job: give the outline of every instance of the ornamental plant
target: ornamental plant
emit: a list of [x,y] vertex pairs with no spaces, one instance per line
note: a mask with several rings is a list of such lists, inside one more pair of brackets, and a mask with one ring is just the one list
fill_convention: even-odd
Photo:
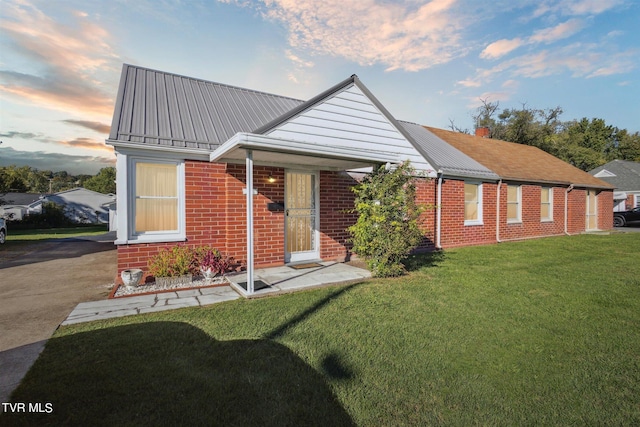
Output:
[[406,272],[403,262],[412,250],[416,248],[423,238],[424,232],[419,229],[419,216],[425,208],[416,203],[415,172],[408,161],[393,169],[382,166],[368,175],[357,185],[351,189],[356,195],[353,212],[358,214],[357,222],[349,228],[354,252],[365,259],[374,277],[389,277],[402,275]]
[[222,255],[219,250],[210,246],[202,246],[194,249],[195,258],[195,262],[198,267],[205,270],[210,269],[216,274],[223,274],[231,269],[233,261],[232,257]]
[[155,256],[151,257],[148,263],[149,273],[155,277],[173,277],[182,276],[194,273],[197,269],[195,261],[194,251],[190,247],[183,245],[176,245],[172,247],[162,248]]

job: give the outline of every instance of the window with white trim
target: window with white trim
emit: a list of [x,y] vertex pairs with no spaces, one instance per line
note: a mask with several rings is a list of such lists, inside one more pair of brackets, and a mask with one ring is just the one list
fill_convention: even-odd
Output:
[[465,182],[464,185],[465,202],[464,225],[479,225],[483,224],[482,219],[482,183]]
[[507,223],[517,223],[521,222],[521,186],[515,185],[507,185]]
[[181,161],[132,158],[129,169],[130,175],[130,227],[130,239],[142,241],[170,241],[184,239],[185,232],[184,195],[184,163]]
[[541,194],[540,217],[541,221],[553,221],[553,191],[551,187],[541,187]]

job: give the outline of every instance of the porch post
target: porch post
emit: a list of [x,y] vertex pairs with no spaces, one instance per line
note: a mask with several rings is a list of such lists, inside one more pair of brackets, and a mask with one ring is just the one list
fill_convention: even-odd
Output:
[[252,150],[248,149],[246,151],[246,206],[247,228],[247,294],[254,294],[254,245],[253,212],[253,161]]

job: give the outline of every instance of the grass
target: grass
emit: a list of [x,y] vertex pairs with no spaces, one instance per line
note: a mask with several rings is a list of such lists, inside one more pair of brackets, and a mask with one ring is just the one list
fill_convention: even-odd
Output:
[[155,425],[159,424],[210,425],[640,425],[640,236],[633,233],[606,236],[583,235],[458,249],[412,259],[410,276],[314,290],[259,300],[239,300],[203,308],[194,308],[60,327],[12,398],[13,402],[52,402],[53,414],[2,414],[0,422],[10,425]]
[[105,225],[95,225],[93,226],[69,227],[64,228],[42,229],[18,230],[10,230],[10,232],[7,236],[7,242],[22,241],[47,240],[48,239],[73,237],[104,234],[108,231],[108,227]]

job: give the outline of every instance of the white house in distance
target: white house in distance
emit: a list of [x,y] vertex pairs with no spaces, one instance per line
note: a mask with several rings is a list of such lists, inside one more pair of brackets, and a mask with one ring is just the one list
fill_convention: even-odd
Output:
[[77,188],[48,195],[24,193],[8,193],[1,195],[6,204],[0,207],[0,216],[10,220],[21,220],[26,216],[36,213],[41,213],[43,204],[49,202],[55,203],[63,207],[66,216],[74,222],[83,223],[110,223],[110,212],[115,210],[115,194],[104,194],[83,188]]
[[26,216],[33,213],[41,213],[42,199],[46,196],[39,193],[19,193],[2,193],[0,196],[4,203],[0,208],[0,217],[9,220],[21,220]]
[[43,201],[55,203],[64,207],[66,216],[75,222],[84,223],[109,223],[109,211],[108,204],[115,200],[115,194],[104,194],[83,188],[75,188],[75,189],[63,191],[46,197]]
[[594,169],[589,172],[593,176],[611,184],[616,187],[614,194],[614,212],[618,212],[630,210],[636,207],[640,207],[640,162],[636,162],[623,160],[613,160],[613,161]]

